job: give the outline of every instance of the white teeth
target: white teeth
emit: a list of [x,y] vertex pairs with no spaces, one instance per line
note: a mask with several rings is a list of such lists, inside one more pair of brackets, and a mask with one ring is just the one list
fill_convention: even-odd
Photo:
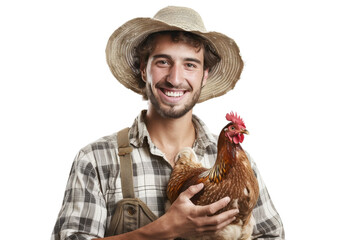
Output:
[[170,97],[179,97],[183,95],[185,93],[181,92],[175,92],[165,91],[165,95],[166,95]]

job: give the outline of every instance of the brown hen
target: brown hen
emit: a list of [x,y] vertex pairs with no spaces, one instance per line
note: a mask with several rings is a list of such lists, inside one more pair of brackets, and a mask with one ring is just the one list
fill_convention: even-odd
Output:
[[252,211],[256,204],[259,196],[259,189],[257,181],[246,154],[240,144],[244,139],[244,134],[249,134],[242,119],[232,112],[226,115],[226,119],[231,122],[224,127],[221,131],[218,140],[218,146],[217,159],[213,167],[209,169],[204,168],[197,159],[196,155],[191,148],[186,148],[180,151],[176,158],[176,162],[167,187],[167,195],[170,202],[173,203],[179,195],[182,192],[192,185],[203,183],[204,187],[201,192],[195,195],[191,200],[195,205],[207,205],[219,200],[227,196],[231,198],[230,203],[223,209],[216,213],[217,214],[230,209],[238,208],[239,212],[233,222],[222,230],[218,232],[213,236],[196,237],[192,239],[242,239],[251,239],[251,235],[253,230],[254,220],[252,216]]

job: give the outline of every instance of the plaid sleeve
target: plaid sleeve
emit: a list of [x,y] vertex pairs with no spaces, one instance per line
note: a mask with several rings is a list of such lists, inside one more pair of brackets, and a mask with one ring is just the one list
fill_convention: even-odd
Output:
[[267,189],[258,169],[255,163],[252,159],[248,154],[249,159],[258,181],[259,187],[260,192],[258,201],[253,211],[253,213],[256,223],[253,233],[253,239],[262,240],[281,240],[285,239],[285,235],[283,225],[280,217],[271,199]]
[[92,239],[98,237],[103,237],[105,229],[107,213],[104,197],[101,191],[99,178],[95,166],[95,161],[92,160],[91,154],[86,154],[81,150],[74,160],[68,181],[62,206],[51,237],[52,240],[79,240]]

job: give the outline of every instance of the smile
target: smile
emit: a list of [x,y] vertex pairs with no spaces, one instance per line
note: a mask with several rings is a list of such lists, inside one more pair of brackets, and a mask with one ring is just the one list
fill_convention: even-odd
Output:
[[171,97],[180,97],[184,95],[184,92],[182,91],[173,91],[165,90],[163,91],[166,96]]

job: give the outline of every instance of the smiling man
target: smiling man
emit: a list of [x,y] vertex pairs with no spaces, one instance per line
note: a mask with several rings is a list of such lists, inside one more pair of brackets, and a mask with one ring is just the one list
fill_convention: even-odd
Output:
[[[200,162],[206,167],[211,167],[216,159],[217,140],[200,119],[192,113],[195,104],[224,94],[233,88],[240,77],[243,65],[236,42],[224,35],[216,32],[207,32],[198,13],[191,9],[180,7],[168,7],[160,10],[153,18],[138,18],[131,20],[123,25],[113,33],[109,40],[106,51],[108,64],[115,77],[124,85],[148,100],[148,109],[141,112],[129,130],[101,138],[81,149],[74,161],[66,190],[62,207],[52,235],[52,239],[92,239],[96,238],[117,239],[173,239],[179,237],[184,238],[214,233],[231,223],[238,211],[233,209],[214,216],[217,211],[225,207],[230,202],[228,197],[206,206],[196,206],[190,200],[197,192],[201,191],[203,185],[195,185],[187,188],[165,213],[166,188],[178,151],[185,147],[193,148]],[[258,203],[253,212],[256,223],[253,234],[253,239],[285,239],[281,219],[276,211],[254,162],[250,159],[259,184],[260,192]]]
[[[204,50],[202,46],[196,47],[186,42],[185,39],[191,39],[189,34],[186,35],[182,32],[175,31],[171,32],[162,32],[154,34],[147,39],[152,43],[154,48],[149,54],[148,61],[141,63],[141,76],[146,85],[146,95],[149,99],[149,106],[145,120],[147,124],[147,128],[154,143],[165,155],[168,162],[173,166],[176,155],[182,147],[187,146],[192,147],[195,140],[195,130],[192,121],[192,108],[198,101],[202,88],[206,82],[209,69],[204,69]],[[196,42],[199,45],[203,43],[200,40]]]
[[180,40],[174,41],[175,38],[185,38],[184,33],[180,32],[163,32],[152,36],[155,47],[149,57],[147,64],[143,63],[141,68],[142,78],[146,83],[146,94],[150,100],[149,111],[154,111],[154,107],[160,115],[165,118],[179,118],[189,112],[197,102],[200,96],[201,88],[205,85],[209,69],[204,69],[204,50],[202,46],[198,49]]

